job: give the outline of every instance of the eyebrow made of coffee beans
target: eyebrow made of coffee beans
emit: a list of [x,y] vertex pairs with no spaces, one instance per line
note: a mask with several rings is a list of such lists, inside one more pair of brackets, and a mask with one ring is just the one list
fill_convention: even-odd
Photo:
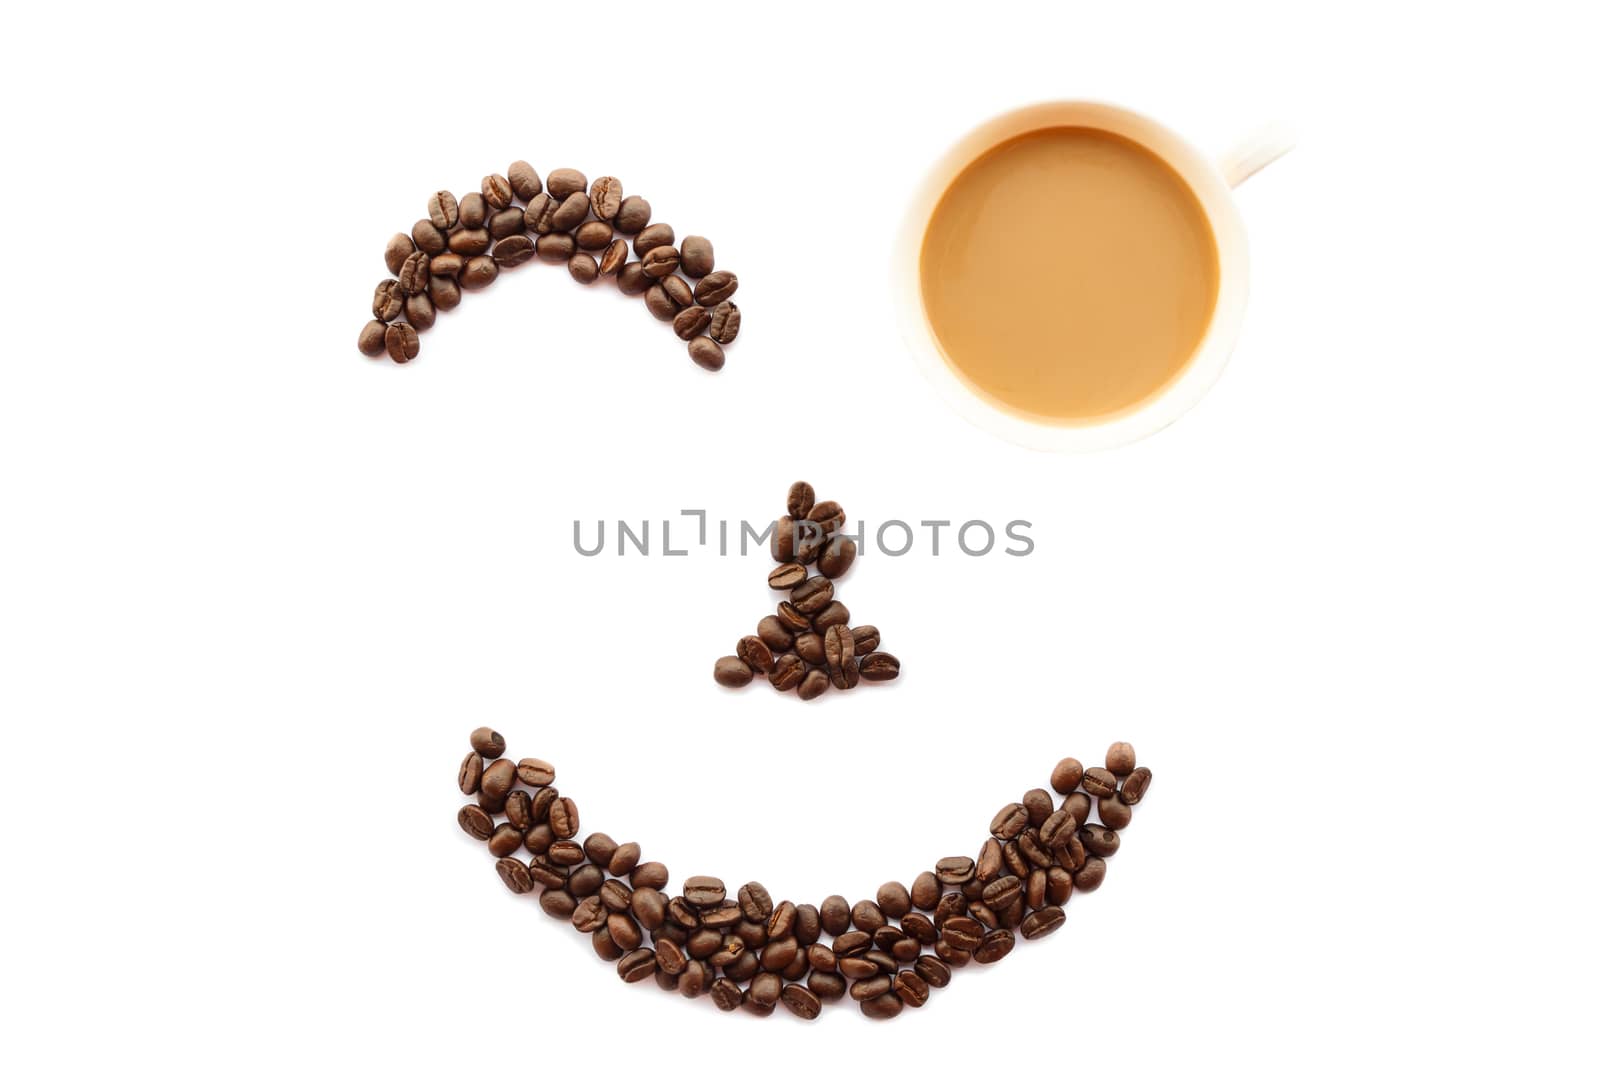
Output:
[[846,515],[838,502],[817,500],[814,488],[803,480],[790,485],[784,514],[774,523],[770,547],[775,566],[767,576],[767,586],[784,598],[774,611],[757,622],[755,633],[737,639],[733,654],[716,659],[712,678],[723,687],[742,688],[760,674],[779,692],[793,692],[807,702],[832,689],[849,691],[862,681],[881,682],[898,678],[901,666],[897,657],[880,649],[881,635],[876,625],[851,625],[850,610],[834,598],[834,583],[850,569],[857,555],[856,543],[841,533]]
[[501,734],[486,727],[474,731],[457,777],[460,792],[474,798],[458,812],[458,825],[487,847],[503,885],[514,894],[534,897],[545,914],[574,926],[625,983],[650,982],[690,999],[709,997],[719,1010],[771,1015],[779,1005],[800,1019],[815,1019],[826,1005],[850,998],[869,1019],[888,1019],[923,1005],[964,966],[998,962],[1021,940],[1041,940],[1062,926],[1070,897],[1099,889],[1133,812],[1149,790],[1152,772],[1137,763],[1132,745],[1120,741],[1109,748],[1103,766],[1085,768],[1076,758],[1061,759],[1049,776],[1052,791],[1036,787],[998,809],[976,854],[942,857],[907,883],[891,880],[855,903],[836,894],[813,906],[779,899],[754,880],[733,890],[715,876],[693,875],[669,890],[669,871],[634,842],[619,842],[602,832],[581,833],[578,805],[557,790],[554,765],[539,759],[511,760]]
[[464,292],[485,289],[503,272],[534,260],[565,265],[572,279],[586,286],[610,278],[625,295],[642,296],[651,315],[670,324],[695,364],[712,372],[724,367],[726,347],[738,337],[742,323],[739,307],[731,301],[739,285],[736,274],[716,268],[712,243],[705,237],[687,234],[679,242],[672,226],[652,219],[650,202],[637,195],[624,196],[621,180],[606,175],[589,182],[582,172],[566,167],[552,171],[542,180],[534,167],[519,159],[502,174],[484,176],[479,190],[458,198],[447,190],[428,197],[425,217],[389,240],[383,256],[391,276],[376,285],[371,317],[358,334],[358,349],[367,356],[387,356],[406,364],[420,353],[420,334],[433,326],[437,312],[457,308]]

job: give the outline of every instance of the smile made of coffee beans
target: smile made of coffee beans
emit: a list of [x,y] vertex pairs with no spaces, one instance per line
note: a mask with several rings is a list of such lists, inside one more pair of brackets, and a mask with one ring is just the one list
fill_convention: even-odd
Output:
[[589,182],[583,173],[567,167],[551,171],[544,180],[526,161],[516,161],[502,174],[484,176],[479,190],[458,198],[448,190],[434,193],[427,201],[427,216],[389,240],[383,255],[391,276],[376,285],[371,320],[359,331],[358,350],[371,357],[386,354],[401,364],[416,358],[420,350],[419,334],[431,328],[438,312],[459,306],[463,292],[487,288],[501,273],[533,260],[564,264],[573,279],[586,286],[610,278],[625,295],[640,296],[653,317],[669,323],[696,364],[713,372],[725,365],[724,347],[737,339],[742,315],[731,299],[739,285],[735,273],[716,269],[712,245],[705,237],[690,235],[678,240],[671,224],[651,221],[651,204],[639,195],[624,196],[621,181],[606,175]]
[[833,597],[835,584],[851,567],[858,553],[855,541],[841,533],[846,517],[841,505],[833,501],[818,501],[812,485],[798,480],[789,488],[785,514],[774,523],[770,549],[777,566],[768,574],[767,585],[784,597],[775,612],[759,620],[755,633],[738,639],[734,654],[717,659],[712,677],[723,686],[737,689],[750,683],[757,674],[764,675],[776,691],[795,691],[802,700],[810,701],[831,689],[852,690],[863,680],[877,682],[893,680],[901,673],[898,657],[880,649],[881,636],[877,627],[869,625],[850,626],[850,611]]
[[578,806],[555,788],[555,768],[543,759],[509,760],[504,737],[487,727],[474,731],[457,780],[462,793],[476,797],[457,813],[462,830],[487,844],[502,883],[515,895],[536,895],[542,911],[590,936],[593,949],[627,983],[648,981],[692,999],[707,996],[720,1010],[770,1015],[778,1005],[808,1021],[847,996],[870,1018],[887,1019],[921,1006],[968,963],[991,964],[1009,955],[1018,941],[1044,938],[1062,925],[1070,896],[1099,889],[1134,809],[1149,789],[1152,772],[1136,765],[1133,746],[1119,742],[1108,749],[1104,765],[1086,768],[1076,759],[1062,759],[1050,775],[1051,792],[1037,787],[997,811],[975,856],[945,856],[906,884],[886,881],[869,900],[831,896],[816,905],[779,900],[757,881],[731,892],[719,877],[688,876],[673,893],[666,865],[646,857],[639,844],[592,832],[581,839]]

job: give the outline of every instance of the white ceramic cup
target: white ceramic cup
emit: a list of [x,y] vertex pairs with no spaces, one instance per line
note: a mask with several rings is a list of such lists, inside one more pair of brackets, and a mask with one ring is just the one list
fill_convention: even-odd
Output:
[[[997,116],[967,134],[946,152],[914,195],[898,245],[894,267],[902,330],[921,370],[941,396],[969,421],[1017,444],[1044,451],[1085,452],[1126,444],[1161,430],[1198,402],[1219,376],[1230,355],[1240,329],[1248,288],[1248,253],[1244,229],[1230,190],[1290,148],[1293,142],[1285,126],[1270,127],[1218,160],[1202,153],[1167,128],[1138,113],[1117,106],[1087,101],[1039,103]],[[929,221],[945,190],[964,168],[995,145],[1036,130],[1064,126],[1091,127],[1136,141],[1170,165],[1192,189],[1208,218],[1217,247],[1219,271],[1216,303],[1209,326],[1183,372],[1133,408],[1096,420],[1042,420],[986,400],[946,359],[923,307],[920,274],[921,248]]]

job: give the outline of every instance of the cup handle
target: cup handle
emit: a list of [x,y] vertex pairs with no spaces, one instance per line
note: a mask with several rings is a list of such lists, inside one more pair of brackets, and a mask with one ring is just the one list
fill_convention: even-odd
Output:
[[1295,145],[1295,132],[1287,122],[1279,121],[1265,126],[1236,144],[1218,158],[1218,165],[1225,180],[1231,188],[1236,188],[1254,174],[1286,153]]

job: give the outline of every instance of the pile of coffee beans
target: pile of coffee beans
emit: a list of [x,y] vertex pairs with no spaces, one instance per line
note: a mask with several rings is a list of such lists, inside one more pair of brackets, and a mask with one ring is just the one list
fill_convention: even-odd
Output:
[[893,655],[880,649],[881,637],[877,627],[869,625],[850,626],[850,611],[834,597],[834,585],[851,567],[857,555],[857,542],[842,533],[846,514],[836,501],[818,501],[812,485],[798,480],[789,488],[785,513],[774,523],[770,548],[776,565],[767,576],[767,585],[784,597],[774,612],[759,620],[755,633],[738,639],[734,653],[716,660],[713,679],[725,687],[742,688],[760,673],[779,691],[795,691],[802,700],[812,700],[830,689],[851,690],[861,681],[889,681],[899,676],[901,662]]
[[589,182],[583,173],[567,167],[551,171],[543,181],[531,165],[517,160],[502,174],[484,176],[479,190],[458,198],[448,190],[434,193],[427,201],[427,216],[389,240],[384,257],[391,276],[378,283],[372,303],[373,319],[362,328],[357,344],[363,354],[408,362],[420,352],[419,334],[433,326],[437,312],[459,306],[463,292],[487,288],[501,272],[534,260],[565,264],[572,278],[585,286],[612,277],[623,293],[640,297],[652,315],[671,324],[696,364],[714,372],[724,365],[724,346],[736,340],[742,315],[731,299],[738,287],[736,274],[716,268],[711,241],[691,234],[678,241],[672,225],[652,221],[651,204],[639,195],[624,196],[621,181],[608,175]]
[[646,858],[639,845],[596,832],[581,838],[578,805],[555,789],[555,767],[541,759],[511,760],[500,733],[480,727],[460,767],[458,788],[475,799],[457,813],[462,830],[487,844],[503,884],[514,894],[536,895],[543,912],[589,935],[596,955],[615,964],[624,983],[652,982],[690,998],[708,997],[720,1010],[770,1015],[779,1004],[801,1019],[816,1019],[824,1005],[850,997],[869,1018],[886,1019],[922,1005],[963,966],[996,963],[1022,940],[1041,939],[1061,927],[1070,896],[1099,889],[1123,831],[1152,782],[1150,769],[1138,766],[1131,744],[1112,744],[1103,766],[1087,768],[1071,757],[1057,763],[1049,782],[1062,801],[1038,787],[1000,808],[975,856],[945,856],[907,884],[886,881],[869,900],[830,896],[816,906],[777,899],[757,881],[731,891],[719,877],[686,877],[674,894],[666,865]]

